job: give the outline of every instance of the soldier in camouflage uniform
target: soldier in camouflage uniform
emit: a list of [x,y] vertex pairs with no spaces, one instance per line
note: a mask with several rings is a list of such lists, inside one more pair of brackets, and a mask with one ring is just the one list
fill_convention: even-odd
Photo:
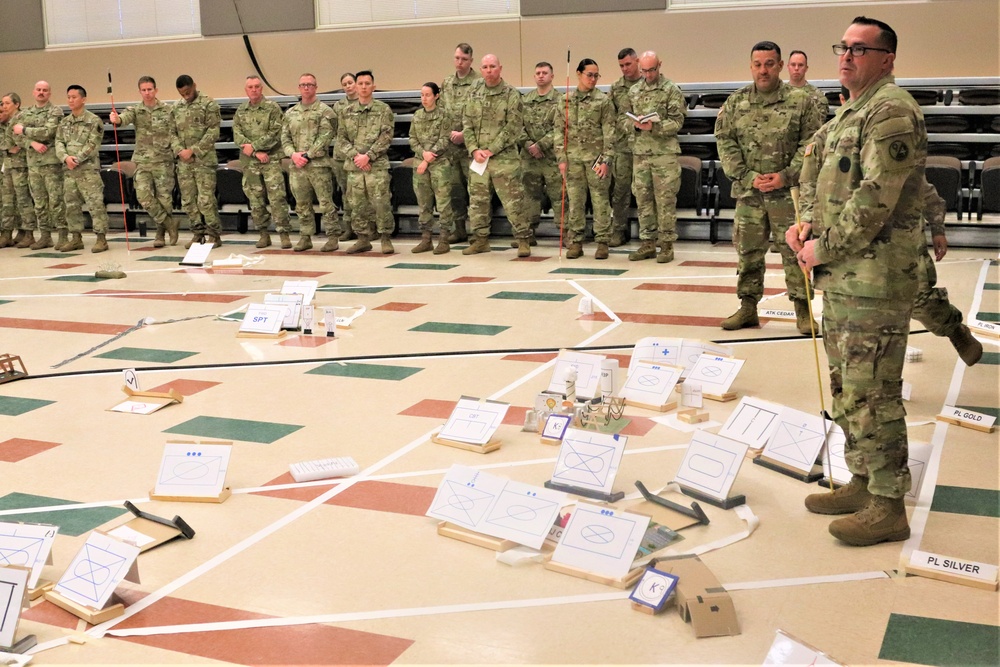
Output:
[[342,158],[348,177],[348,191],[351,201],[354,230],[358,240],[347,252],[352,254],[371,250],[372,228],[380,235],[382,254],[395,253],[390,237],[396,222],[392,213],[388,151],[392,139],[395,115],[386,103],[373,99],[375,87],[374,77],[371,71],[363,70],[355,75],[358,100],[346,110],[338,128],[336,144],[336,155]]
[[250,204],[252,217],[260,237],[255,247],[264,248],[272,245],[268,229],[273,217],[283,250],[291,248],[289,233],[291,228],[285,190],[284,174],[280,163],[283,153],[281,146],[281,137],[283,114],[278,104],[263,97],[262,80],[257,76],[252,75],[247,77],[244,88],[249,100],[238,107],[233,120],[234,141],[240,148],[240,162],[243,170],[242,187]]
[[215,100],[199,92],[192,78],[187,74],[177,77],[176,86],[181,99],[171,107],[175,130],[170,144],[177,158],[177,179],[183,207],[188,215],[192,236],[186,247],[210,240],[216,248],[222,244],[221,238],[222,230],[216,195],[218,161],[215,146],[219,136],[221,121],[220,107]]
[[[15,231],[19,231],[20,220],[17,209],[13,175],[8,173],[5,165],[0,170],[0,249],[15,245],[14,236]],[[13,103],[9,106],[0,102],[0,165],[6,161],[7,151],[13,144],[8,134],[10,126],[9,120],[14,112]]]
[[[628,134],[633,155],[633,191],[637,200],[641,246],[629,255],[629,260],[636,261],[656,258],[658,263],[672,262],[674,256],[673,243],[676,239],[676,198],[680,187],[681,171],[678,159],[680,148],[677,136],[686,116],[686,104],[680,88],[660,74],[661,62],[653,51],[646,51],[639,59],[642,80],[630,88],[627,102],[623,111],[642,118],[656,112],[660,120],[641,122],[635,121],[624,115],[620,116],[623,130]],[[657,243],[661,252],[656,252]]]
[[[549,62],[539,62],[535,68],[536,90],[527,92],[522,98],[525,135],[522,141],[522,166],[525,194],[525,212],[530,228],[529,245],[536,246],[535,231],[540,223],[541,209],[543,192],[548,194],[554,215],[559,219],[562,214],[562,179],[554,154],[554,148],[562,146],[563,115],[558,113],[561,99],[553,87],[553,68]],[[555,126],[559,128],[557,135],[552,133]],[[514,241],[511,246],[516,247],[518,241]]]
[[[632,190],[633,157],[629,143],[630,133],[619,132],[613,165],[612,216],[612,235],[609,243],[609,247],[618,247],[628,242],[631,234],[629,218]],[[642,79],[639,70],[639,60],[636,51],[630,46],[618,52],[618,61],[622,76],[611,86],[610,95],[615,108],[616,118],[620,119],[626,110],[629,90]]]
[[[0,103],[7,120],[7,124],[2,126],[3,132],[0,139],[3,149],[3,180],[5,191],[5,205],[13,205],[16,211],[15,216],[20,218],[16,236],[11,239],[10,246],[20,248],[27,248],[34,242],[33,233],[36,223],[33,202],[30,195],[27,166],[26,151],[15,143],[12,130],[19,117],[21,100],[18,94],[12,92],[5,95]],[[9,199],[7,193],[8,189],[11,194]]]
[[502,79],[502,66],[495,55],[487,54],[481,62],[482,81],[474,86],[463,111],[463,132],[466,149],[473,160],[480,165],[489,161],[483,174],[469,172],[469,214],[474,240],[462,253],[468,255],[490,251],[489,238],[492,219],[492,192],[496,191],[501,201],[518,242],[518,257],[530,257],[530,229],[524,214],[524,193],[519,145],[523,132],[523,123],[521,97],[517,90]]
[[817,326],[810,319],[805,279],[793,252],[784,241],[784,233],[796,220],[790,189],[797,185],[804,149],[823,121],[815,106],[805,93],[782,82],[779,76],[783,65],[779,46],[765,40],[754,45],[751,52],[750,67],[754,82],[732,93],[718,113],[715,129],[718,151],[725,174],[731,181],[736,207],[733,234],[738,257],[737,295],[741,301],[740,309],[721,323],[723,329],[731,330],[758,325],[757,305],[763,296],[766,255],[773,235],[782,258],[788,295],[794,305],[798,330],[807,336]]
[[455,213],[455,233],[448,239],[450,243],[464,242],[468,236],[467,228],[469,192],[469,170],[471,159],[464,145],[465,141],[462,127],[464,107],[475,83],[481,79],[480,73],[472,68],[473,48],[468,43],[459,43],[454,53],[455,73],[445,78],[441,86],[441,94],[440,103],[452,116],[457,129],[452,131],[451,140],[454,146],[459,149],[454,155],[455,171],[455,182],[453,188],[453,209]]
[[452,128],[453,117],[438,105],[440,90],[435,82],[427,82],[421,89],[422,108],[416,111],[410,127],[409,144],[415,155],[412,182],[420,211],[418,221],[421,232],[421,241],[411,250],[412,254],[432,251],[433,208],[436,200],[440,215],[440,233],[438,243],[433,249],[434,254],[449,253],[450,245],[447,239],[454,230],[454,216],[451,199],[454,179],[450,135]]
[[[341,194],[343,216],[341,223],[342,231],[339,241],[348,241],[355,238],[352,222],[352,213],[348,196],[347,173],[342,160],[332,159],[331,166],[336,182]],[[356,81],[353,73],[344,73],[341,77],[340,82],[345,94],[344,98],[338,100],[331,106],[334,114],[333,123],[333,136],[336,137],[339,122],[347,108],[357,100]]]
[[569,206],[568,242],[567,259],[581,258],[585,224],[585,206],[589,190],[594,214],[594,233],[597,246],[594,259],[607,259],[609,254],[608,246],[611,234],[611,204],[608,193],[610,168],[619,134],[614,106],[611,97],[596,89],[599,73],[598,64],[593,60],[585,57],[577,67],[578,87],[570,97],[568,111],[568,136],[565,149],[557,140],[562,134],[562,128],[554,124],[551,137],[556,144],[560,170],[566,179],[566,188]]
[[312,248],[311,236],[315,228],[313,198],[315,194],[327,240],[322,248],[323,252],[332,252],[339,247],[340,228],[333,199],[331,161],[329,155],[329,148],[333,138],[333,126],[334,112],[330,107],[317,99],[317,81],[314,75],[307,73],[300,77],[298,85],[300,102],[286,111],[281,137],[284,154],[291,159],[289,178],[292,193],[295,199],[300,231],[299,241],[293,249],[298,253]]
[[789,75],[788,85],[801,89],[808,94],[815,105],[822,120],[825,121],[829,111],[829,102],[824,93],[808,82],[805,77],[808,70],[808,64],[807,55],[802,50],[793,50],[789,55],[788,67]]
[[34,88],[35,105],[22,111],[13,127],[14,142],[26,152],[28,169],[29,187],[34,204],[36,220],[41,237],[29,246],[34,251],[54,246],[51,233],[58,230],[60,245],[68,239],[63,192],[63,167],[53,148],[56,130],[63,115],[63,110],[50,102],[51,88],[47,81],[38,81]]
[[85,201],[90,213],[96,241],[91,251],[95,253],[107,251],[108,214],[103,200],[104,188],[100,173],[99,152],[104,132],[104,122],[96,115],[85,109],[86,91],[81,85],[70,85],[67,90],[67,98],[70,114],[62,119],[57,130],[55,142],[55,153],[67,168],[64,188],[67,224],[72,238],[55,249],[61,252],[84,249],[82,234],[85,222],[82,206]]
[[157,226],[154,247],[164,247],[168,234],[170,246],[177,244],[179,222],[173,218],[174,156],[171,143],[174,132],[174,122],[170,107],[157,99],[157,86],[154,77],[143,76],[138,79],[138,87],[143,104],[130,107],[120,114],[112,110],[109,121],[117,126],[135,125],[135,149],[131,160],[137,165],[133,181],[138,201]]
[[816,135],[806,150],[802,173],[802,231],[790,226],[785,239],[797,252],[801,267],[813,270],[816,288],[823,291],[823,339],[829,361],[833,418],[846,434],[845,459],[853,475],[850,482],[834,492],[809,495],[804,503],[814,513],[850,515],[830,523],[830,532],[841,541],[858,546],[907,539],[910,534],[903,498],[911,485],[901,378],[912,308],[919,282],[921,246],[926,244],[922,228],[924,170],[928,139],[921,110],[909,93],[895,85],[892,74],[897,38],[889,25],[864,17],[857,17],[834,49],[839,56],[840,80],[849,90],[852,98]]

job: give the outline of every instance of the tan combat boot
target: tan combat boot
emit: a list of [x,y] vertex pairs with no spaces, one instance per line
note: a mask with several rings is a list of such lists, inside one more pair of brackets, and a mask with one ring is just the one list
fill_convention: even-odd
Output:
[[570,260],[580,258],[583,254],[582,243],[578,242],[572,242],[569,246],[566,253],[566,258]]
[[11,247],[18,247],[18,243],[19,245],[25,237],[26,231],[22,229],[18,229],[16,234],[11,242]]
[[380,249],[382,254],[394,254],[394,247],[391,238],[390,234],[384,233],[380,236],[381,245]]
[[983,347],[980,341],[973,337],[968,327],[964,324],[960,324],[957,329],[947,336],[964,363],[968,366],[973,366],[981,359],[983,352]]
[[[534,230],[529,232],[528,240],[531,247],[537,246],[537,239],[535,235]],[[518,238],[511,241],[510,248],[517,248],[519,244]]]
[[109,249],[105,234],[98,233],[96,236],[96,240],[94,245],[91,250],[92,253],[98,253],[106,251]]
[[346,228],[339,237],[339,241],[346,242],[357,238],[351,226],[345,224]]
[[80,250],[84,249],[84,244],[82,238],[82,233],[78,232],[73,232],[70,239],[65,242],[61,247],[63,252],[66,252],[74,250]]
[[741,303],[741,307],[734,314],[722,321],[721,328],[727,330],[737,330],[743,328],[758,326],[759,321],[755,299],[748,297],[744,297]]
[[292,248],[292,244],[290,240],[290,235],[286,232],[279,232],[280,243],[280,247],[287,250]]
[[432,234],[429,230],[421,233],[421,239],[419,243],[411,249],[411,253],[417,254],[418,253],[424,253],[433,250]]
[[312,248],[313,246],[310,235],[300,233],[300,237],[298,242],[294,248],[294,252],[301,252],[306,251]]
[[454,231],[448,236],[447,241],[451,244],[453,244],[465,242],[468,238],[468,234],[463,222],[461,225],[457,225]]
[[35,242],[34,234],[33,230],[29,230],[23,234],[23,238],[17,243],[15,247],[21,249],[26,249],[31,247]]
[[65,228],[58,231],[58,239],[54,242],[53,249],[60,252],[63,251],[63,246],[67,245],[69,241],[68,232]]
[[170,216],[166,221],[165,226],[168,237],[168,243],[171,247],[177,245],[179,236],[179,228],[180,224],[179,221]]
[[674,260],[674,251],[672,242],[668,241],[661,241],[660,246],[660,250],[656,257],[656,263],[668,263]]
[[[469,246],[462,250],[462,255],[468,255],[491,252],[490,242],[488,236],[476,236]],[[453,242],[450,236],[449,238],[449,242]]]
[[199,243],[204,243],[204,235],[199,233],[193,233],[192,237],[185,245],[185,249],[190,249],[194,244]]
[[450,252],[450,245],[447,240],[447,236],[442,233],[439,237],[437,245],[434,247],[433,254],[437,255],[444,254]]
[[901,541],[909,538],[910,532],[903,498],[893,498],[873,495],[866,506],[858,512],[832,522],[829,527],[830,533],[838,539],[852,546],[868,546],[887,541]]
[[609,247],[619,247],[625,244],[624,233],[617,231],[612,233],[610,239],[608,243]]
[[12,234],[10,230],[4,230],[0,235],[0,248],[5,248],[13,245]]
[[792,299],[796,317],[796,326],[798,331],[804,335],[811,335],[814,331],[819,333],[819,328],[817,323],[811,317],[809,311],[809,303],[803,299]]
[[523,258],[530,257],[531,253],[530,246],[530,239],[527,238],[519,239],[517,254],[518,258]]
[[38,240],[31,244],[30,249],[33,250],[40,250],[52,247],[53,243],[50,231],[43,231]]
[[868,490],[868,476],[854,475],[848,484],[846,484],[831,492],[812,494],[806,497],[804,503],[808,511],[819,514],[832,515],[853,513],[861,510],[867,505],[872,496]]
[[321,252],[333,252],[339,249],[339,235],[329,235],[324,245],[320,249]]
[[219,247],[223,244],[222,242],[220,233],[211,232],[211,230],[207,236],[206,242],[212,241],[213,247]]
[[161,224],[156,224],[156,234],[154,240],[154,248],[160,248],[165,246],[165,241],[166,231],[165,226]]
[[345,252],[348,254],[355,254],[372,250],[372,246],[368,235],[358,234],[356,242]]
[[594,257],[597,260],[603,260],[608,259],[609,255],[609,244],[598,242]]
[[259,249],[265,248],[271,246],[272,242],[269,232],[266,230],[262,230],[260,233],[259,239],[256,244],[255,247]]
[[651,239],[647,239],[642,241],[638,249],[629,254],[628,259],[631,261],[640,261],[654,258],[656,255],[656,246],[655,241]]

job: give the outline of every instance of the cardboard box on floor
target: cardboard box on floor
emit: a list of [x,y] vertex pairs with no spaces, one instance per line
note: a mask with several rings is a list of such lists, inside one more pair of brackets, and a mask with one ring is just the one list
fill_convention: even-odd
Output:
[[732,598],[722,586],[708,567],[696,556],[684,555],[657,559],[655,568],[679,577],[675,593],[679,613],[685,622],[690,622],[697,638],[736,635],[741,633]]

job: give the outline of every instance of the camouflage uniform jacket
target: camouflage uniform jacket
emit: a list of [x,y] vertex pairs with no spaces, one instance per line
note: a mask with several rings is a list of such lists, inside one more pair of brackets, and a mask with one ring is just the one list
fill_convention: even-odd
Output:
[[477,150],[483,149],[491,151],[494,159],[520,159],[519,144],[524,131],[521,98],[520,92],[505,81],[501,80],[496,87],[490,88],[482,80],[475,85],[465,106],[463,114],[463,131],[466,149],[470,156]]
[[455,74],[450,75],[444,79],[441,88],[441,93],[438,104],[443,106],[452,115],[452,119],[457,130],[461,130],[464,107],[475,84],[482,79],[480,73],[473,68],[466,77],[460,78]]
[[829,112],[829,102],[825,94],[817,88],[811,84],[805,83],[800,89],[806,92],[816,106],[818,112],[822,122],[825,122]]
[[334,110],[321,101],[317,100],[307,106],[300,102],[286,111],[281,134],[281,145],[285,156],[291,157],[293,153],[302,152],[309,157],[311,164],[319,166],[330,166],[329,149],[333,139]]
[[610,96],[595,88],[587,92],[582,92],[578,89],[571,94],[569,105],[569,121],[567,149],[563,151],[562,138],[562,128],[554,128],[552,134],[553,141],[559,140],[557,151],[559,162],[583,162],[594,163],[600,156],[603,162],[608,162],[614,157],[616,141],[619,135],[613,103]]
[[[238,148],[245,144],[252,145],[254,152],[265,152],[272,160],[279,159],[284,156],[281,147],[281,135],[283,120],[283,115],[279,105],[273,101],[263,98],[257,105],[251,105],[248,101],[241,104],[236,111],[233,122],[234,141]],[[245,165],[259,162],[255,157],[247,155],[240,149],[240,162]]]
[[[610,88],[609,95],[614,105],[617,120],[620,120],[622,115],[628,110],[628,100],[629,90],[641,80],[629,81],[622,75]],[[629,123],[629,133],[621,132],[620,131],[616,147],[619,152],[630,152],[628,144],[629,135],[633,133],[631,123]]]
[[391,144],[394,126],[394,114],[388,105],[378,100],[372,100],[367,106],[356,101],[348,107],[340,121],[337,133],[337,156],[343,156],[345,172],[360,171],[352,161],[356,155],[365,154],[369,157],[371,168],[375,170],[389,170],[389,162],[387,153]]
[[[525,94],[522,98],[522,106],[525,135],[522,141],[522,145],[525,150],[533,144],[538,144],[546,158],[554,158],[554,145],[562,146],[562,117],[557,113],[560,106],[560,97],[554,89],[541,96],[536,89]],[[553,127],[559,125],[558,142],[554,138]]]
[[922,112],[909,93],[895,85],[891,74],[878,81],[859,98],[840,108],[834,118],[823,126],[805,152],[802,183],[802,221],[811,222],[818,265],[814,270],[816,288],[847,295],[903,301],[914,299],[917,288],[918,259],[926,243],[922,227],[924,170],[927,150],[927,134]]
[[927,226],[930,228],[931,236],[946,236],[944,220],[946,215],[946,202],[938,193],[935,187],[927,181],[926,176],[922,188],[922,196],[924,204],[923,219]]
[[754,193],[753,180],[760,174],[781,173],[786,188],[798,184],[804,149],[823,122],[814,103],[805,92],[780,81],[778,88],[768,93],[760,93],[752,83],[732,93],[719,111],[715,126],[718,153],[725,173],[732,182],[732,194],[734,198]]
[[657,155],[680,154],[680,147],[677,136],[686,116],[686,102],[679,88],[671,81],[660,75],[656,83],[649,85],[644,78],[629,89],[628,102],[622,113],[630,112],[637,116],[644,116],[654,112],[658,113],[660,120],[652,124],[652,129],[648,131],[640,131],[635,128],[632,120],[622,114],[620,118],[621,126],[628,136],[633,155]]
[[174,133],[171,140],[171,146],[175,155],[184,149],[191,149],[194,154],[193,164],[216,167],[218,161],[215,149],[215,144],[219,137],[221,118],[219,105],[211,98],[200,92],[190,103],[182,99],[172,105],[171,109],[174,122]]
[[[332,123],[333,132],[332,136],[335,140],[339,127],[339,123],[348,107],[357,99],[351,100],[345,97],[336,101],[331,105],[330,105],[333,112]],[[335,160],[336,162],[336,147],[334,147],[334,152]]]
[[23,169],[27,168],[27,164],[26,151],[22,148],[15,153],[10,152],[11,149],[19,146],[15,141],[12,129],[14,125],[20,122],[21,113],[19,110],[15,115],[10,118],[6,123],[0,126],[0,148],[3,152],[3,165],[4,169],[9,169],[18,168]]
[[30,147],[31,143],[37,141],[51,149],[54,145],[56,131],[64,113],[61,108],[48,102],[43,106],[32,105],[26,109],[22,109],[15,124],[21,124],[25,127],[22,136],[14,135],[14,141],[26,152],[28,165],[39,165],[60,164],[60,160],[56,155],[54,150],[48,150],[44,153],[39,153]]
[[100,168],[99,151],[104,132],[103,121],[90,111],[84,110],[80,116],[75,116],[71,113],[62,119],[57,130],[55,146],[55,151],[61,162],[65,163],[65,159],[71,155],[79,160],[76,169],[98,170]]
[[409,143],[416,156],[417,162],[422,161],[422,153],[426,151],[434,153],[437,158],[434,163],[449,161],[450,150],[451,115],[440,106],[436,106],[434,110],[428,111],[423,108],[417,110],[411,123],[409,134]]
[[135,124],[135,149],[131,160],[138,165],[152,165],[173,164],[174,155],[171,145],[174,123],[170,106],[156,100],[154,107],[147,107],[143,104],[130,107],[120,114],[120,126]]

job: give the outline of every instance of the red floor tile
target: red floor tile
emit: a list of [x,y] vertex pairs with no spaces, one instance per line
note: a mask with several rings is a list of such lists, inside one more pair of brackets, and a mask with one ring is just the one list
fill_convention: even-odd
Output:
[[155,392],[167,392],[172,389],[177,391],[184,396],[190,396],[220,384],[220,382],[203,381],[178,379],[148,390]]
[[[682,316],[676,315],[657,315],[642,313],[616,313],[621,320],[628,323],[670,325],[708,327],[718,327],[724,316],[714,317]],[[585,321],[610,322],[610,318],[602,312],[596,312],[590,315],[580,315],[577,320]]]
[[[713,268],[729,268],[736,269],[738,266],[737,262],[710,261],[702,260],[689,260],[680,263],[680,266],[690,267]],[[776,264],[770,263],[765,265],[767,269],[782,269],[783,267],[781,263]]]
[[[680,284],[642,283],[633,289],[640,290],[682,292],[708,293],[731,294],[735,295],[735,288],[731,286],[714,285]],[[764,295],[776,295],[784,292],[787,290],[776,288],[764,288]]]
[[449,417],[455,406],[457,401],[442,400],[434,399],[425,399],[403,410],[398,414],[407,416],[430,417],[438,419],[445,420]]
[[45,268],[52,269],[67,269],[76,268],[84,265],[85,264],[69,263],[59,264],[50,266]]
[[236,273],[240,275],[253,276],[291,277],[308,278],[318,278],[329,274],[329,271],[304,271],[282,270],[250,269],[238,269],[234,271],[228,271],[221,269],[188,268],[175,271],[175,273],[207,274]]
[[76,616],[69,612],[44,599],[23,611],[21,617],[28,620],[66,629],[74,630],[78,627],[80,619]]
[[510,261],[521,262],[539,262],[546,261],[551,258],[543,256],[533,255],[525,258],[515,257]]
[[34,455],[60,445],[61,443],[43,441],[19,438],[13,438],[0,443],[0,461],[15,463]]
[[292,347],[300,347],[315,348],[336,340],[336,338],[330,337],[323,335],[307,335],[303,334],[294,336],[280,342],[278,345]]
[[415,303],[393,302],[389,302],[380,306],[373,308],[373,310],[395,311],[402,312],[410,312],[426,305],[427,304]]
[[[379,481],[364,481],[356,484],[330,499],[326,504],[417,516],[424,516],[437,490],[433,488]],[[321,485],[269,491],[258,491],[253,494],[258,495],[308,502],[329,490],[330,486]],[[291,484],[295,481],[288,472],[262,485],[269,486]]]
[[196,302],[219,303],[230,303],[246,299],[247,295],[225,294],[203,294],[153,293],[124,290],[94,290],[86,293],[92,295],[126,298],[171,301]]
[[78,322],[16,318],[0,318],[0,328],[7,328],[65,332],[72,333],[79,333],[113,335],[121,333],[129,329],[132,325],[105,324],[88,322]]
[[555,353],[528,353],[524,354],[512,354],[501,357],[502,360],[506,360],[532,362],[544,363],[553,359],[558,355]]
[[451,283],[475,283],[488,282],[496,279],[493,277],[465,276],[448,281]]

